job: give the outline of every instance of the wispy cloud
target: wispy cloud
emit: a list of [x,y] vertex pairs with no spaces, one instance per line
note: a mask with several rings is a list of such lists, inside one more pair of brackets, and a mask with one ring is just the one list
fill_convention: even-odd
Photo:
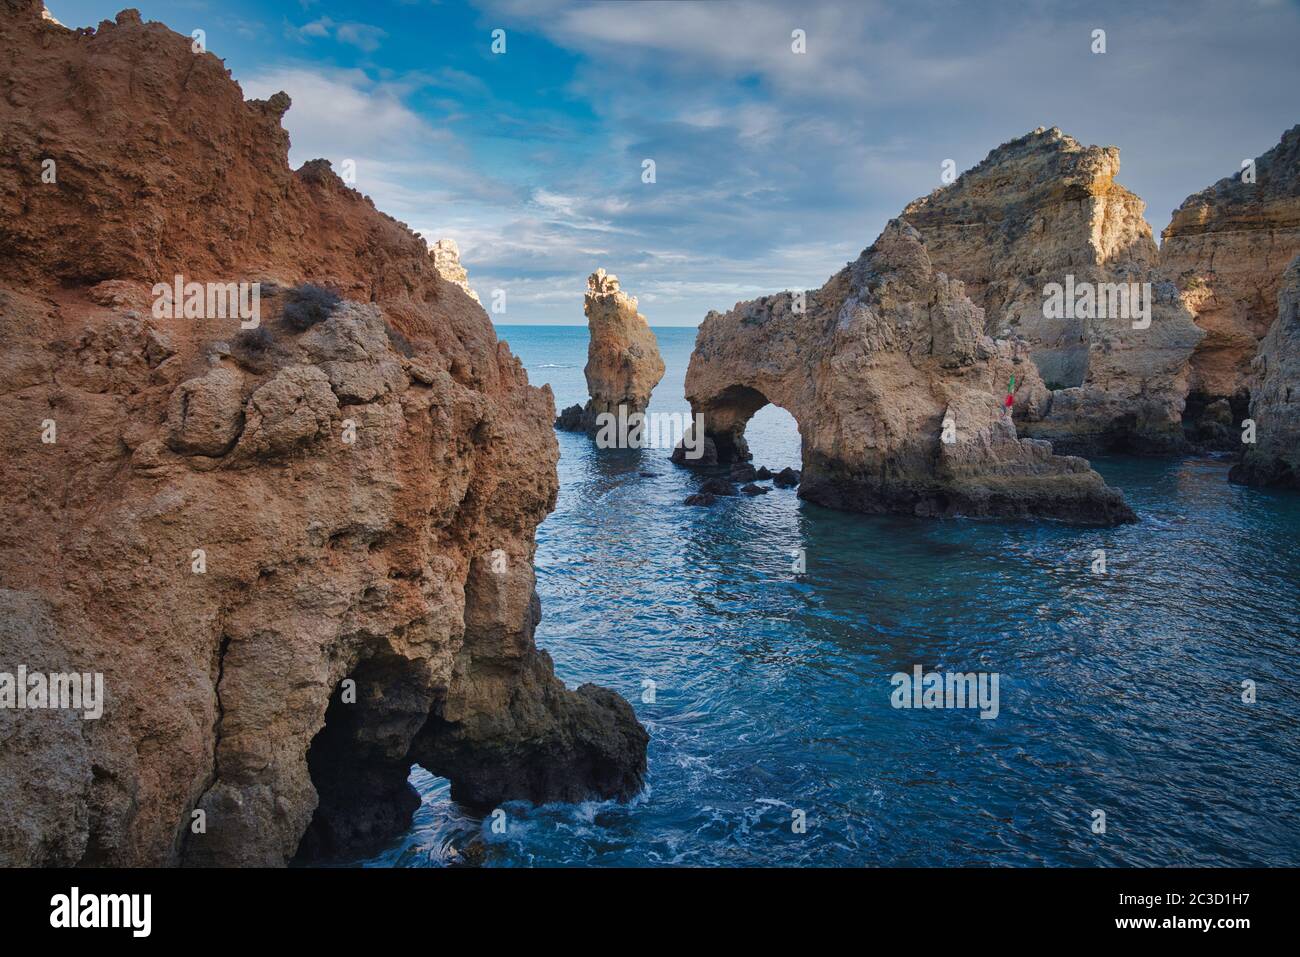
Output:
[[[506,0],[367,8],[365,31],[337,0],[316,0],[304,25],[292,27],[291,57],[240,75],[251,96],[287,89],[295,103],[286,118],[296,163],[317,156],[356,161],[359,190],[430,238],[455,237],[475,287],[510,291],[511,321],[580,321],[585,277],[599,265],[619,274],[653,323],[696,324],[707,311],[772,289],[815,287],[867,245],[907,203],[939,186],[944,160],[969,169],[993,147],[1041,125],[1057,125],[1087,143],[1116,144],[1124,151],[1120,181],[1144,198],[1157,231],[1180,200],[1271,146],[1298,119],[1293,90],[1300,84],[1300,16],[1294,4],[1156,0],[1139,8],[1121,0],[1098,0],[1085,11],[1063,0],[975,7],[959,0],[814,0],[798,5],[768,0],[687,3]],[[510,33],[508,54],[491,55],[488,33],[499,26]],[[1107,30],[1107,53],[1091,53],[1091,31]],[[806,53],[791,49],[795,29],[806,37]],[[302,43],[327,59],[303,63]],[[655,181],[643,181],[644,160],[654,160]]]
[[382,40],[389,34],[380,27],[352,21],[336,22],[328,16],[324,16],[296,28],[296,36],[303,40],[332,38],[341,43],[350,45],[366,52],[373,52],[379,49]]

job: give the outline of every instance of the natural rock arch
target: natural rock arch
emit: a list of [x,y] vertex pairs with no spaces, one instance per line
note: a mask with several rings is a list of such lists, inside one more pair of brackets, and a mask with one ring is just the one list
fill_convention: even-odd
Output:
[[[1118,491],[1109,488],[1082,458],[1053,456],[1050,443],[1019,439],[1002,397],[1014,376],[1016,406],[1041,403],[1047,392],[1024,348],[983,335],[984,313],[966,298],[962,285],[933,270],[921,235],[903,220],[892,221],[874,245],[820,289],[801,296],[787,292],[738,305],[727,314],[711,313],[701,325],[685,383],[693,412],[703,417],[705,455],[693,464],[678,450],[675,461],[704,466],[748,460],[745,424],[768,401],[789,411],[800,427],[803,467],[801,498],[852,511],[935,515],[1042,516],[1093,524],[1113,524],[1135,518]],[[945,422],[953,424],[953,442],[944,442]]]
[[713,460],[720,465],[748,461],[752,458],[744,431],[753,416],[768,405],[774,405],[794,414],[782,401],[773,401],[763,392],[749,385],[737,384],[722,390],[694,411],[703,413],[706,424],[706,434],[711,447]]

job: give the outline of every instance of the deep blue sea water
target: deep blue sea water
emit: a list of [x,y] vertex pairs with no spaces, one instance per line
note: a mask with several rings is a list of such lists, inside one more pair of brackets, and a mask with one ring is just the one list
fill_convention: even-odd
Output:
[[[507,805],[505,834],[451,803],[448,783],[416,768],[411,777],[424,799],[409,833],[370,865],[441,866],[476,841],[486,844],[486,865],[1298,865],[1300,853],[1300,497],[1228,485],[1226,464],[1210,460],[1098,460],[1093,463],[1128,499],[1142,521],[1119,529],[1087,530],[1055,524],[867,517],[824,510],[784,490],[695,509],[680,504],[699,480],[668,462],[668,450],[600,451],[583,435],[560,433],[560,502],[538,532],[538,586],[545,615],[536,635],[569,687],[593,680],[627,696],[651,734],[647,788],[631,804]],[[523,360],[534,384],[551,383],[558,408],[585,400],[586,327],[502,327],[497,331]],[[998,672],[1001,714],[985,721],[974,710],[909,710],[892,708],[890,675],[920,664],[927,670]],[[799,438],[789,414],[770,406],[758,412],[747,431],[756,464],[799,467]],[[686,412],[683,383],[695,329],[655,329],[668,370],[650,408]],[[1106,549],[1108,573],[1092,574],[1092,552]],[[794,549],[805,550],[806,573],[791,571]],[[1257,701],[1242,703],[1244,680],[1255,682]],[[1105,834],[1094,833],[1094,811],[1105,811]],[[806,833],[791,829],[795,811],[804,812]]]

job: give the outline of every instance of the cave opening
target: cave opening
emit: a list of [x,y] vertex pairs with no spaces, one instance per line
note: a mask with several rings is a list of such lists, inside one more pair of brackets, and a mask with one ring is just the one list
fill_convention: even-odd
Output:
[[1249,417],[1250,393],[1244,386],[1231,395],[1218,395],[1194,389],[1187,394],[1181,420],[1185,438],[1192,446],[1208,451],[1238,451],[1241,446],[1240,423]]
[[319,802],[291,863],[301,865],[360,858],[376,853],[408,827],[421,799],[408,781],[413,763],[409,755],[410,742],[429,715],[431,694],[427,684],[414,669],[414,663],[394,656],[366,659],[340,680],[330,697],[323,725],[308,748],[307,765]]

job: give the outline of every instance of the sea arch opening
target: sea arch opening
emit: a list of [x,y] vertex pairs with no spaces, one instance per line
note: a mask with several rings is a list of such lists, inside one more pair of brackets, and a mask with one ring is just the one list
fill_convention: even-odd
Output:
[[762,462],[778,468],[788,465],[799,466],[801,459],[801,427],[796,416],[786,407],[770,399],[765,393],[751,386],[737,384],[729,387],[698,407],[704,417],[705,435],[713,441],[719,466],[754,460],[756,454]]

